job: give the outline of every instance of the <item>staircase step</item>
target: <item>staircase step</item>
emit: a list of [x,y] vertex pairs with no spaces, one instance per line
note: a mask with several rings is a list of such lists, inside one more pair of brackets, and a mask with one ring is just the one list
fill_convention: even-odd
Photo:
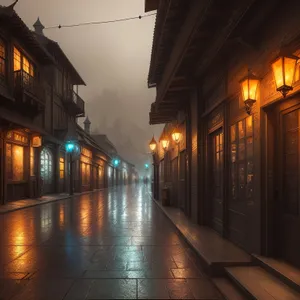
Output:
[[285,299],[294,300],[300,300],[300,293],[294,290],[282,282],[277,278],[260,267],[256,266],[249,266],[247,267],[229,267],[224,269],[228,274],[245,292],[251,299],[268,300],[281,300]]
[[257,255],[253,255],[253,256],[259,263],[262,267],[263,268],[269,272],[270,272],[276,276],[286,284],[300,293],[300,269],[297,268],[291,265],[284,261]]
[[224,298],[226,300],[245,300],[247,299],[234,285],[229,279],[225,278],[214,278],[212,281],[220,292]]

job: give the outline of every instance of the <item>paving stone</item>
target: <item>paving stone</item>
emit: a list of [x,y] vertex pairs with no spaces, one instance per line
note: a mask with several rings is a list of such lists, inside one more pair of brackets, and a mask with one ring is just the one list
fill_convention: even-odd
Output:
[[73,300],[86,299],[125,299],[146,298],[155,299],[182,298],[217,299],[218,294],[209,280],[205,278],[197,267],[199,261],[166,217],[149,197],[146,189],[141,185],[124,188],[115,188],[100,192],[42,205],[1,215],[0,239],[4,242],[0,245],[0,262],[2,269],[0,275],[4,288],[0,289],[0,298],[18,300],[36,299],[41,300],[54,299]]
[[138,298],[141,299],[169,299],[169,291],[167,288],[167,279],[141,279],[143,280],[138,280]]

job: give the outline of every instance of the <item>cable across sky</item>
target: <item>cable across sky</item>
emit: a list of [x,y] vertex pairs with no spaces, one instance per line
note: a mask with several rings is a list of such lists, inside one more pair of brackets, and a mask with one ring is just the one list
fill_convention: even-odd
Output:
[[124,18],[111,20],[103,21],[97,21],[81,23],[66,25],[59,25],[47,27],[44,28],[47,29],[53,29],[57,28],[59,29],[63,28],[67,28],[83,26],[92,25],[96,25],[112,23],[128,21],[138,19],[140,19],[156,15],[156,13],[151,13],[153,14],[146,14],[133,17]]

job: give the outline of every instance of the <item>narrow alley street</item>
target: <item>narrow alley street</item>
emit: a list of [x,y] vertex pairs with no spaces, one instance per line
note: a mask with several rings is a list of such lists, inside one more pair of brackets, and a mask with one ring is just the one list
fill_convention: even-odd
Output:
[[140,184],[106,190],[21,210],[6,214],[0,216],[1,258],[1,276],[0,299],[44,299],[80,300],[85,299],[129,299],[141,298],[152,299],[220,299],[216,290],[201,270],[198,259],[190,248],[181,238],[174,227],[149,195],[150,186]]

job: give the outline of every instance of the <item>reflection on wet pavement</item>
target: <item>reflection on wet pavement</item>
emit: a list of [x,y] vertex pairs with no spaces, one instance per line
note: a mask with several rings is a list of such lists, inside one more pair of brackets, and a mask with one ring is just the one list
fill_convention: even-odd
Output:
[[114,299],[118,298],[129,299],[143,298],[152,299],[221,299],[208,279],[203,275],[197,258],[189,247],[181,238],[174,227],[150,198],[148,192],[149,186],[135,185],[107,190],[20,210],[0,216],[1,264],[0,299],[38,299],[42,300],[51,299],[77,300],[86,299]]

